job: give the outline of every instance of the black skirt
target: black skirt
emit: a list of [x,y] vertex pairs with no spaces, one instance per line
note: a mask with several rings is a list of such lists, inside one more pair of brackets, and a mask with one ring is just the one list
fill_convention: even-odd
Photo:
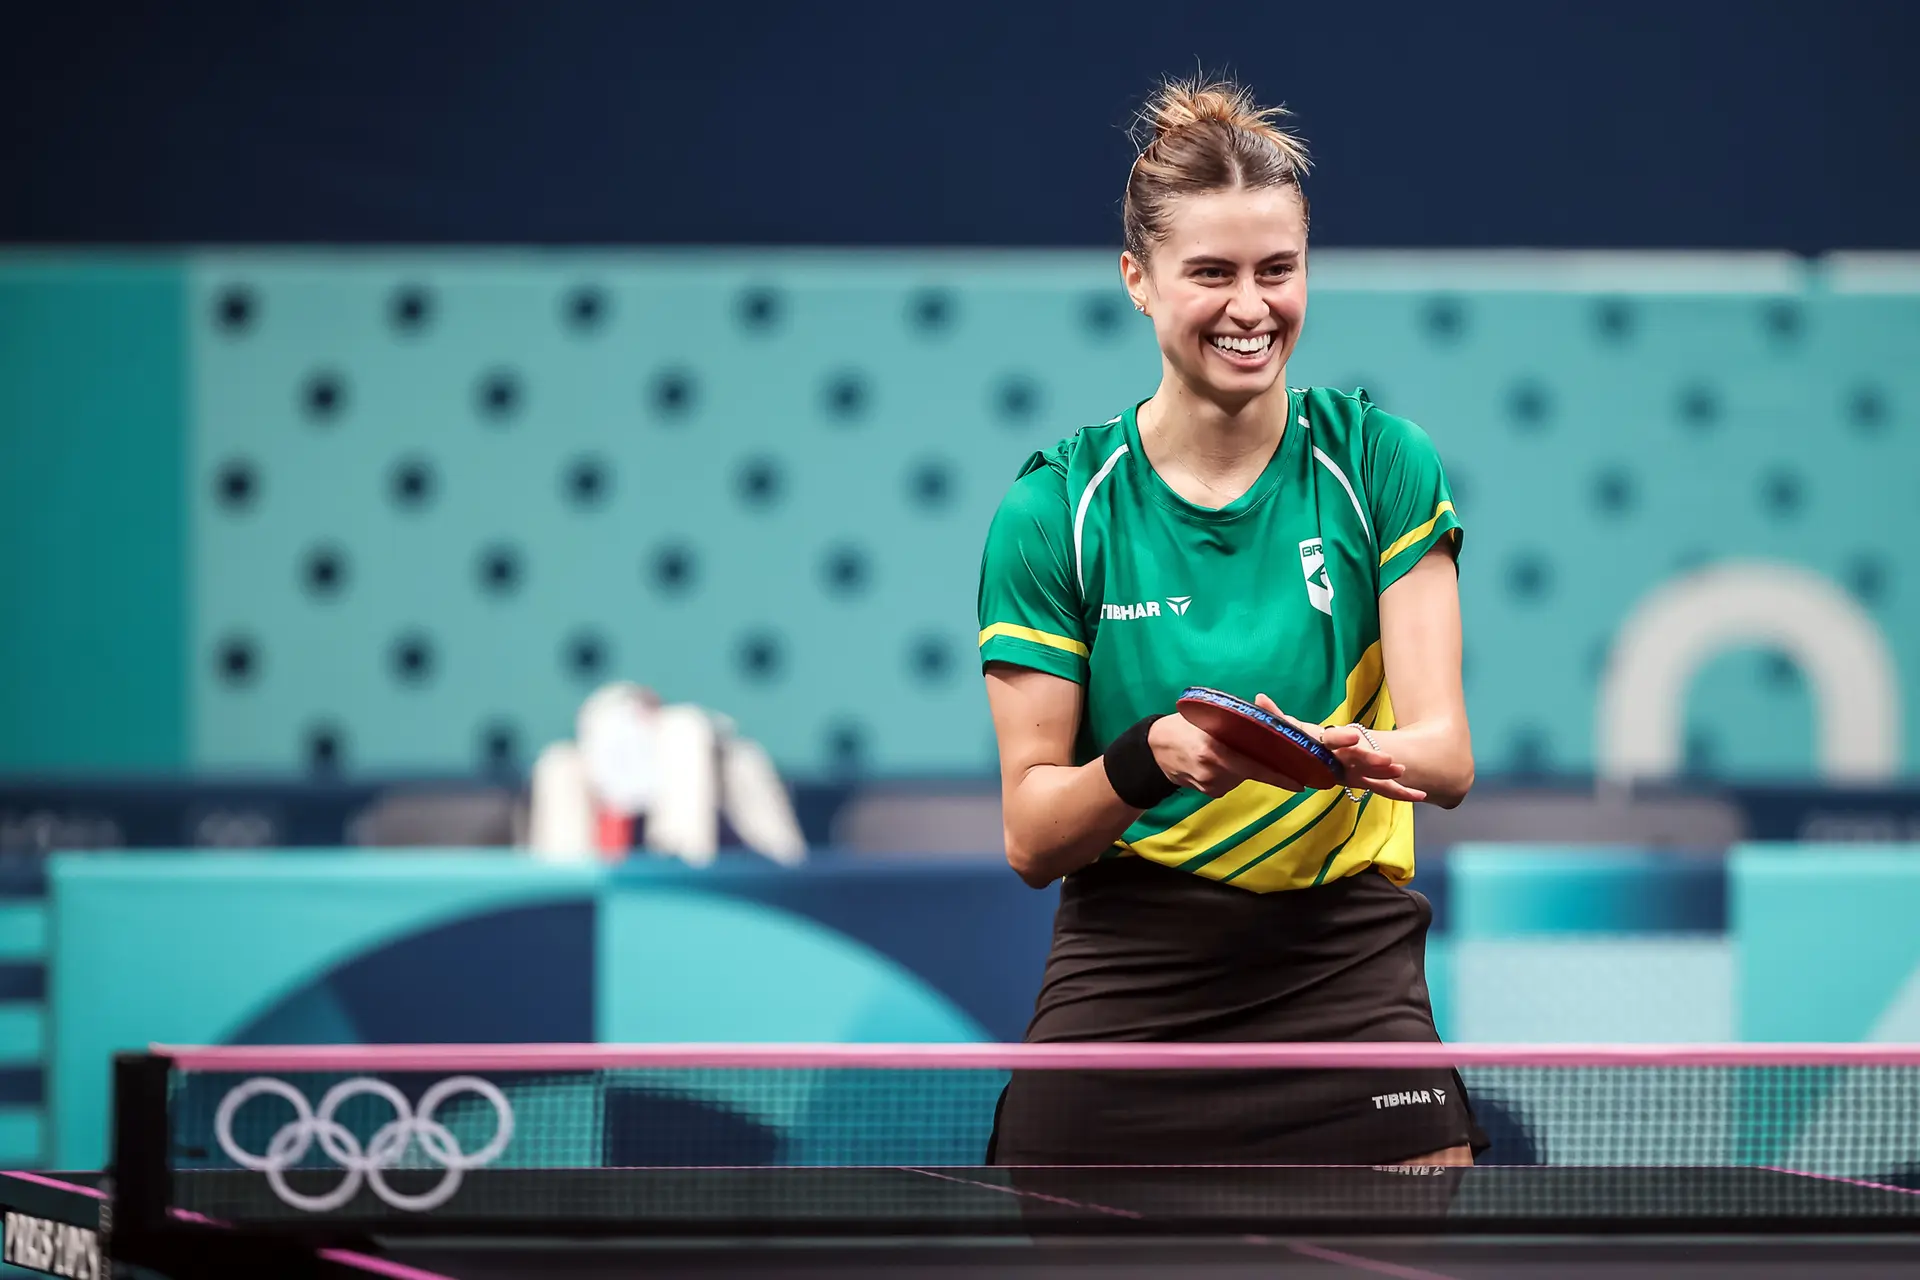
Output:
[[[1133,857],[1098,862],[1065,878],[1043,985],[1026,1039],[1030,1042],[1118,1041],[1185,1042],[1361,1041],[1438,1042],[1425,977],[1425,940],[1433,913],[1426,898],[1370,870],[1309,889],[1257,894]],[[1457,1145],[1485,1146],[1458,1074],[1450,1069],[1015,1072],[999,1103],[987,1162],[1008,1165],[1117,1164],[1392,1164]]]

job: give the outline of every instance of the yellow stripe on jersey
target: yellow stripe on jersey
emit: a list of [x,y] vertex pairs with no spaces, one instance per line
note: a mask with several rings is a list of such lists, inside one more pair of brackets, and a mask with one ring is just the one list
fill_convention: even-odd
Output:
[[1429,533],[1442,515],[1454,512],[1453,504],[1450,500],[1440,502],[1436,508],[1433,518],[1399,538],[1380,555],[1379,563],[1382,567],[1395,556],[1407,548],[1417,543]]
[[[1216,860],[1245,847],[1250,840],[1279,841],[1301,832],[1324,816],[1339,790],[1291,793],[1251,780],[1200,807],[1183,820],[1159,832],[1123,845],[1132,853],[1163,864],[1217,877],[1225,873],[1214,865]],[[1335,724],[1348,723],[1366,706],[1379,702],[1384,673],[1380,644],[1376,642],[1366,651],[1347,677],[1345,700],[1326,721]]]
[[1007,623],[996,623],[980,631],[979,644],[983,646],[994,637],[1005,637],[1024,640],[1065,651],[1084,658],[1089,656],[1089,647],[1080,641],[1035,629]]

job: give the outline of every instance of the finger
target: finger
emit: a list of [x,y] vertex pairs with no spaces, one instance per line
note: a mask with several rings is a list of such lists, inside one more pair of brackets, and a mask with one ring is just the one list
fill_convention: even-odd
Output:
[[1255,699],[1255,704],[1272,715],[1285,719],[1285,714],[1269,696],[1264,693],[1258,693]]
[[1360,743],[1361,737],[1356,730],[1345,726],[1330,726],[1318,730],[1322,744],[1328,748],[1336,751],[1351,748]]
[[1343,763],[1353,767],[1360,767],[1376,765],[1385,766],[1395,763],[1393,757],[1388,753],[1374,749],[1354,746],[1335,749],[1334,753]]
[[1404,772],[1405,767],[1384,754],[1374,753],[1353,754],[1337,753],[1338,757],[1348,773],[1363,776],[1382,776],[1395,777]]
[[1425,791],[1412,788],[1392,779],[1376,778],[1364,778],[1350,784],[1365,789],[1388,799],[1415,802],[1423,801],[1427,795]]

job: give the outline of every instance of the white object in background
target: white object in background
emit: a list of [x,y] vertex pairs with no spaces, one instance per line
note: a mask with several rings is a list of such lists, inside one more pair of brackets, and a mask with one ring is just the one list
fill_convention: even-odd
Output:
[[1885,639],[1874,619],[1844,591],[1817,573],[1786,563],[1749,561],[1722,564],[1664,582],[1638,604],[1620,630],[1610,652],[1596,711],[1598,773],[1608,781],[1671,777],[1682,769],[1686,692],[1696,672],[1717,654],[1742,645],[1769,645],[1787,653],[1808,676],[1816,725],[1816,767],[1824,780],[1837,783],[1880,783],[1896,776],[1902,764],[1901,721],[1903,705],[1898,672]]
[[754,741],[736,735],[732,721],[690,704],[663,705],[652,691],[629,682],[599,688],[584,701],[577,719],[578,744],[554,744],[535,765],[531,846],[536,855],[551,860],[580,861],[625,855],[630,821],[644,818],[644,847],[702,867],[717,857],[722,813],[746,846],[785,866],[803,861],[806,845],[782,782],[767,753]]
[[552,743],[541,752],[532,769],[528,847],[541,860],[557,862],[588,862],[597,858],[595,805],[582,752],[572,741]]
[[804,861],[806,845],[784,787],[768,754],[756,741],[728,734],[721,742],[721,789],[726,818],[746,844],[779,864],[792,867]]
[[660,713],[660,698],[637,684],[621,682],[599,687],[584,701],[576,717],[576,735],[585,763],[589,783],[598,802],[614,813],[630,818],[646,812],[660,789],[661,762],[656,719]]
[[696,705],[675,705],[661,708],[652,718],[659,785],[651,807],[646,812],[645,844],[648,848],[679,857],[694,867],[710,865],[718,852],[720,799],[716,760],[717,737],[713,720]]

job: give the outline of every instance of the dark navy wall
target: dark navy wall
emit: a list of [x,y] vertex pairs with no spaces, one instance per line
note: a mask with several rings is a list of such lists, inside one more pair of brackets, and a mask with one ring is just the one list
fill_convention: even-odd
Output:
[[1893,0],[1616,0],[1604,5],[1511,0],[1186,6],[1130,0],[1094,4],[690,4],[635,1],[285,5],[215,0],[191,6],[14,6],[0,47],[0,240],[44,242],[680,242],[866,244],[1112,244],[1116,198],[1130,154],[1119,127],[1156,73],[1230,65],[1267,97],[1291,101],[1318,153],[1315,232],[1321,244],[1852,248],[1920,246],[1919,5]]

